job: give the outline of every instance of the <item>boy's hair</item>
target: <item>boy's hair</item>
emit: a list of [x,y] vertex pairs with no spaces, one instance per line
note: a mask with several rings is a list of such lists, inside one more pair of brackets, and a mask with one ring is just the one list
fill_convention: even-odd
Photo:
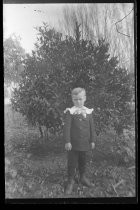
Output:
[[78,88],[74,88],[71,93],[72,97],[73,95],[77,95],[82,92],[85,94],[86,97],[86,92],[84,88],[76,87]]

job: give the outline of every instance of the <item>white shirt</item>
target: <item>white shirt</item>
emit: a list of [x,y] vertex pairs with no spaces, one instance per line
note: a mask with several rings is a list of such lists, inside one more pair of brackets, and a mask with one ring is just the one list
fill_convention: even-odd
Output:
[[86,114],[91,114],[92,113],[94,109],[92,109],[94,108],[90,109],[84,106],[80,108],[75,106],[71,107],[73,108],[65,108],[67,109],[63,112],[66,113],[67,111],[71,112],[69,113],[73,115],[78,114],[82,114],[85,118],[86,116]]

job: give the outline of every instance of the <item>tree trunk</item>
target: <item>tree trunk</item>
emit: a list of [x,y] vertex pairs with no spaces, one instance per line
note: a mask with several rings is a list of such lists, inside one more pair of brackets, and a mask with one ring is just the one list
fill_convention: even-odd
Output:
[[49,141],[49,129],[46,127],[45,136],[47,141],[48,139]]
[[40,134],[40,137],[42,141],[42,144],[45,144],[45,138],[42,127],[39,125],[38,126]]
[[41,138],[43,138],[43,132],[41,126],[39,126],[39,129]]

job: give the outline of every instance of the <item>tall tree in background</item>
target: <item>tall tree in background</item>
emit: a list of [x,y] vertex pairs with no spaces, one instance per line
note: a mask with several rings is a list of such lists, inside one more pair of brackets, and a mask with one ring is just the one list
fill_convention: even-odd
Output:
[[63,10],[63,17],[60,21],[61,32],[62,30],[66,34],[73,36],[74,32],[75,22],[78,21],[81,25],[81,34],[82,38],[85,38],[92,41],[93,43],[97,43],[100,38],[104,38],[106,42],[110,43],[109,52],[111,56],[117,56],[119,60],[121,66],[128,69],[128,71],[134,72],[134,13],[133,4],[123,3],[108,4],[110,3],[102,4],[97,4],[86,4],[70,5],[66,5]]
[[23,70],[22,61],[23,60],[25,56],[25,52],[23,48],[21,46],[19,38],[14,35],[4,40],[4,77],[5,83],[12,83],[10,82],[18,83],[20,79],[20,74],[22,71]]
[[21,76],[21,72],[23,71],[24,67],[22,63],[22,61],[25,57],[25,52],[23,48],[21,46],[20,42],[20,38],[15,36],[16,35],[13,35],[8,38],[4,40],[4,94],[5,98],[10,98],[12,94],[12,91],[11,91],[14,86],[17,86],[20,80]]

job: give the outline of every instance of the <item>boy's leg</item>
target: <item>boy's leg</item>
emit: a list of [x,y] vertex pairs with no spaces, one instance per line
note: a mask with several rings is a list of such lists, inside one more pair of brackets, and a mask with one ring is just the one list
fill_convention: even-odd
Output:
[[72,150],[68,152],[68,183],[65,190],[65,193],[68,195],[72,193],[74,182],[75,173],[78,163],[78,153],[79,152],[75,151]]
[[86,167],[88,158],[87,153],[88,152],[82,151],[78,153],[80,154],[79,155],[78,164],[80,176],[80,180],[82,184],[88,187],[92,187],[95,185],[89,181],[86,177]]

